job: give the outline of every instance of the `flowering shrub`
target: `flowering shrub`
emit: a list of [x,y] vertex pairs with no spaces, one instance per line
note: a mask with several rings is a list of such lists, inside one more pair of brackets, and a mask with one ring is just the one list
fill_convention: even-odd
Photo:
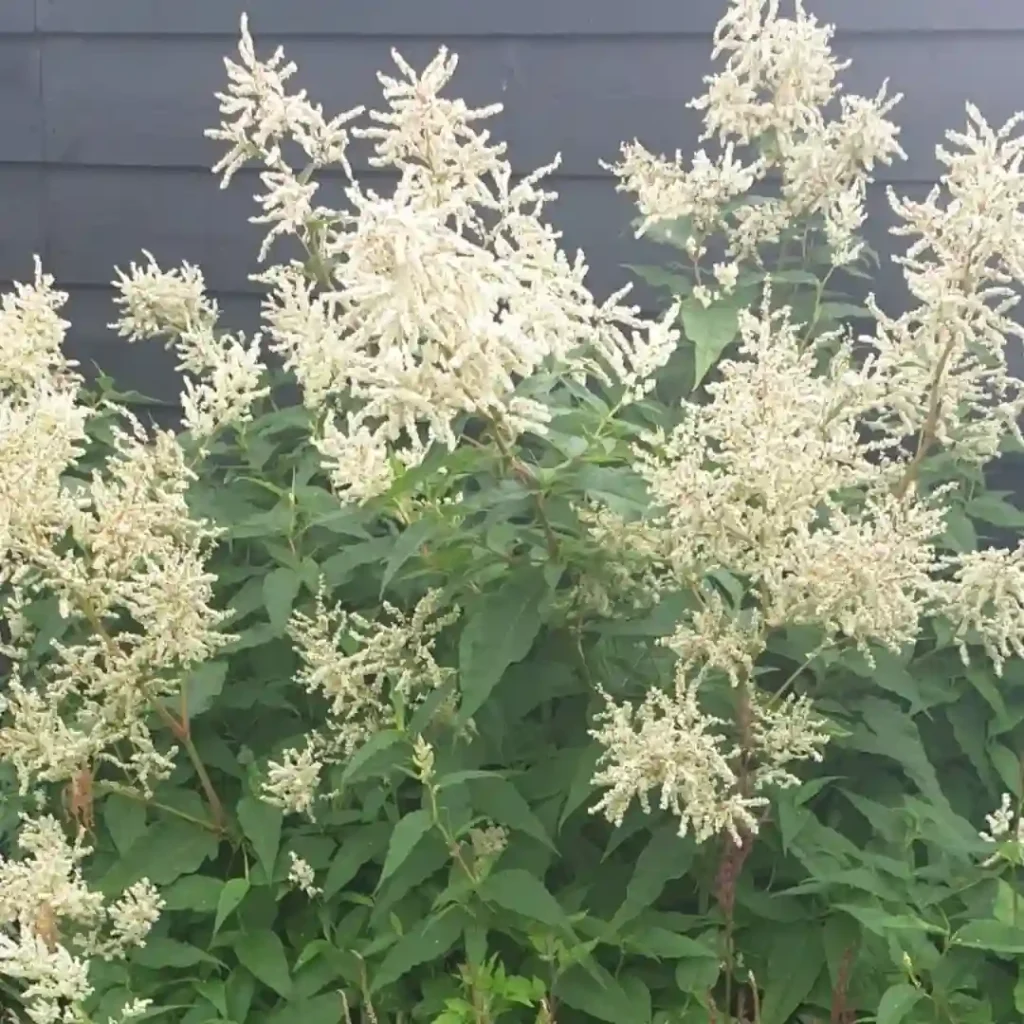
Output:
[[[1024,865],[1024,549],[992,546],[991,527],[1019,529],[1023,515],[985,484],[985,465],[1021,443],[1022,387],[1005,362],[1024,265],[1024,179],[1015,121],[995,131],[970,107],[967,129],[949,135],[942,182],[923,203],[890,197],[910,247],[899,261],[915,304],[899,316],[841,292],[872,265],[860,233],[872,168],[901,157],[890,97],[840,96],[829,31],[801,9],[783,18],[777,0],[733,0],[714,37],[721,66],[695,103],[717,148],[684,164],[627,144],[612,170],[640,207],[638,231],[674,248],[672,266],[640,270],[671,293],[664,316],[646,320],[621,292],[601,303],[544,218],[551,166],[514,181],[502,147],[477,125],[496,112],[442,97],[456,62],[444,51],[420,74],[395,55],[396,77],[380,76],[386,108],[329,118],[289,81],[283,54],[260,60],[246,29],[221,102],[224,183],[252,160],[262,167],[257,223],[265,225],[263,337],[226,332],[197,267],[132,266],[117,275],[118,331],[127,341],[162,340],[181,357],[183,432],[152,430],[107,377],[91,388],[63,353],[62,296],[41,267],[0,309],[0,575],[6,659],[0,753],[6,776],[0,885],[0,990],[16,1020],[63,1024],[162,1017],[182,1024],[387,1021],[663,1024],[716,1021],[1004,1024],[1024,1013],[1019,869]],[[347,158],[355,145],[394,186],[381,195],[361,185]],[[343,208],[317,205],[319,170],[343,173]]]

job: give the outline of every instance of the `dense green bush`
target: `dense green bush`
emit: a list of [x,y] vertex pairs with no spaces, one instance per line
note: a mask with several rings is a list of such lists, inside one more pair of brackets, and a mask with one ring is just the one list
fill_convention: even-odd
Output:
[[[878,264],[860,238],[871,167],[900,156],[887,98],[838,97],[828,31],[801,12],[782,19],[773,0],[734,0],[715,35],[723,66],[696,104],[721,151],[683,166],[629,144],[613,171],[641,208],[638,230],[664,244],[665,265],[637,270],[670,295],[666,317],[647,323],[618,296],[599,304],[543,219],[545,171],[520,179],[475,122],[493,114],[439,97],[455,66],[444,52],[420,75],[396,56],[399,78],[382,77],[386,111],[329,120],[301,94],[289,93],[283,56],[258,61],[246,31],[222,103],[226,178],[253,158],[263,164],[265,247],[294,245],[264,274],[266,340],[224,332],[197,267],[163,271],[152,261],[118,275],[120,335],[163,339],[177,351],[187,380],[180,436],[145,427],[138,401],[106,377],[89,389],[62,353],[61,295],[42,271],[0,310],[0,577],[8,664],[0,742],[7,783],[0,868],[0,990],[16,1020],[58,1024],[151,1017],[188,1024],[677,1022],[1010,1024],[1024,1012],[1024,922],[1019,918],[1024,748],[1024,553],[990,544],[1024,516],[985,484],[985,464],[1020,443],[1021,385],[1005,367],[1015,286],[1024,280],[1022,142],[976,115],[942,152],[943,186],[921,204],[891,198],[911,247],[902,263],[913,302],[900,316],[850,299]],[[345,153],[367,143],[359,158],[396,179],[383,197],[358,185]],[[315,173],[330,165],[346,172],[343,210],[317,206]]]

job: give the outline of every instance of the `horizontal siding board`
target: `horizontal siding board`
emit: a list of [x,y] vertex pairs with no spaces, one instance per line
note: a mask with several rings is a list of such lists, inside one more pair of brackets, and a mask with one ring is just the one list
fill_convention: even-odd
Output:
[[[52,162],[207,167],[218,158],[222,148],[204,137],[204,131],[220,122],[216,92],[227,86],[222,57],[232,49],[216,39],[120,39],[50,38],[43,43],[43,99],[48,129],[47,158]],[[371,40],[294,40],[288,54],[300,64],[295,87],[303,87],[330,112],[380,101],[377,70],[392,68],[389,43]],[[501,100],[507,72],[506,43],[476,40],[461,61],[457,81],[476,104]],[[419,39],[402,48],[408,59],[418,66],[427,63],[437,50],[435,44]]]
[[[52,167],[47,169],[47,218],[52,269],[62,283],[72,285],[103,285],[111,280],[114,265],[125,267],[146,248],[163,264],[171,265],[185,259],[202,267],[209,287],[215,291],[256,292],[259,287],[246,278],[259,269],[256,259],[262,229],[246,222],[255,207],[250,198],[255,186],[254,175],[240,176],[229,190],[221,191],[213,177],[198,170],[148,171],[137,169]],[[552,208],[551,221],[566,232],[566,246],[573,250],[582,247],[592,259],[595,287],[604,292],[625,281],[625,273],[618,264],[642,261],[651,255],[650,247],[633,239],[628,225],[633,212],[624,197],[616,195],[609,179],[567,179],[554,183],[561,195]],[[377,179],[373,186],[386,192],[386,182]],[[276,258],[286,250],[274,249]]]
[[0,32],[4,35],[19,33],[30,33],[34,31],[36,22],[35,0],[4,0],[0,5]]
[[40,81],[41,67],[41,48],[38,40],[28,35],[8,35],[0,23],[0,162],[25,162],[42,160],[44,149],[43,107]]
[[187,171],[161,171],[52,167],[46,169],[46,200],[49,252],[54,274],[68,285],[96,285],[110,282],[115,265],[124,268],[147,248],[161,263],[176,264],[185,259],[204,268],[210,288],[253,290],[245,278],[257,270],[256,257],[261,232],[246,220],[252,214],[251,189],[244,186],[221,192],[212,175]]
[[[514,3],[486,3],[479,0],[393,0],[377,3],[326,3],[322,0],[67,0],[36,0],[39,25],[45,31],[77,33],[200,35],[234,33],[241,13],[248,10],[253,25],[261,31],[287,35],[321,34],[402,36],[529,35],[614,35],[710,32],[726,7],[725,0],[587,0],[586,8],[560,0],[520,0]],[[1000,31],[1024,28],[1024,7],[1019,0],[813,0],[807,5],[822,19],[845,31],[875,33],[898,31]]]
[[[587,175],[599,172],[599,161],[613,159],[622,141],[637,136],[654,151],[694,150],[700,130],[699,117],[685,103],[702,89],[702,77],[710,68],[708,41],[684,37],[597,39],[466,40],[452,91],[476,106],[500,100],[506,109],[493,123],[497,135],[508,141],[515,171],[529,171],[561,151],[565,174]],[[219,119],[214,92],[224,85],[223,42],[215,39],[138,39],[54,38],[44,41],[43,99],[48,132],[45,156],[52,162],[133,166],[210,167],[221,149],[202,134]],[[1010,115],[1024,92],[1024,34],[975,39],[960,36],[856,37],[841,41],[840,51],[854,62],[844,77],[850,91],[874,95],[886,75],[905,98],[896,113],[909,159],[878,171],[880,180],[908,181],[931,180],[937,171],[933,150],[946,129],[962,125],[965,98],[973,99],[997,122]],[[386,41],[339,39],[294,39],[287,51],[299,64],[298,82],[330,111],[380,102],[375,72],[391,65]],[[413,40],[403,47],[407,59],[422,67],[436,51],[433,40]],[[935,73],[938,68],[971,67],[971,77]],[[356,151],[354,163],[365,167],[365,152]]]
[[[201,266],[212,291],[256,293],[259,288],[246,277],[258,269],[256,258],[260,229],[248,223],[253,176],[240,177],[238,187],[222,193],[212,178],[198,171],[153,171],[91,168],[52,168],[47,171],[47,214],[50,269],[64,286],[99,286],[110,282],[115,264],[124,267],[148,248],[164,266],[187,260]],[[633,238],[629,224],[634,212],[626,198],[615,193],[611,180],[597,178],[556,181],[560,196],[551,208],[550,220],[563,231],[567,250],[583,249],[591,266],[590,286],[601,296],[630,279],[623,265],[668,260],[673,254]],[[886,233],[892,218],[881,186],[871,189],[869,206],[872,244],[886,252],[893,250]],[[888,304],[898,302],[902,291],[898,274],[890,268],[884,273],[878,287]],[[924,184],[905,189],[912,197],[920,197],[928,188]]]
[[44,196],[42,171],[37,167],[21,167],[10,165],[0,165],[0,280],[26,280],[31,278],[34,254],[46,258],[43,202]]

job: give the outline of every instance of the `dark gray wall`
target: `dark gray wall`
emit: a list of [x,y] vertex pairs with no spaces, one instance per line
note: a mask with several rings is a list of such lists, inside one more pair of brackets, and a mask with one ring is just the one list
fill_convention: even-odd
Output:
[[[420,65],[444,42],[462,56],[454,89],[474,104],[500,100],[507,106],[496,131],[509,141],[515,169],[528,170],[562,151],[557,218],[572,246],[582,246],[590,256],[595,290],[604,291],[625,279],[621,264],[644,259],[627,228],[632,211],[597,165],[634,135],[654,149],[693,151],[697,120],[684,106],[709,68],[710,34],[725,0],[248,0],[0,0],[0,283],[27,275],[36,251],[71,295],[72,345],[80,358],[97,361],[124,381],[149,392],[170,393],[169,360],[151,348],[128,347],[103,329],[111,314],[109,282],[114,264],[126,264],[145,246],[164,262],[188,259],[201,264],[230,321],[251,326],[258,304],[247,275],[254,270],[258,233],[247,222],[254,179],[243,175],[223,194],[208,169],[219,151],[201,133],[218,120],[213,92],[223,84],[222,56],[233,50],[240,11],[245,8],[262,49],[281,41],[300,67],[300,81],[330,112],[377,99],[374,71],[387,67],[392,44]],[[849,89],[873,93],[884,76],[907,97],[898,111],[909,161],[882,173],[872,197],[877,243],[888,222],[884,183],[915,194],[926,191],[936,172],[933,149],[947,127],[960,126],[968,97],[998,122],[1024,104],[1024,0],[809,0],[821,19],[838,24],[837,49],[855,62],[844,78]],[[881,290],[898,302],[898,279],[890,274]]]

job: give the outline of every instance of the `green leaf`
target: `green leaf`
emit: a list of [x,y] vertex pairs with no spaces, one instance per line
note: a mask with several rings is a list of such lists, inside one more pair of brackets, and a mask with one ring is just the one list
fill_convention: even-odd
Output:
[[961,509],[954,506],[947,508],[945,518],[946,530],[941,541],[955,551],[960,553],[973,551],[977,548],[978,542],[977,534],[972,521]]
[[220,843],[211,831],[178,818],[161,820],[148,827],[144,835],[134,842],[122,859],[114,864],[103,879],[102,888],[106,893],[119,894],[139,880],[147,878],[157,886],[168,886],[179,877],[197,872],[205,861],[216,856]]
[[[267,1018],[261,1015],[258,1019],[269,1024],[340,1024],[344,1019],[344,1004],[340,993],[332,991],[307,999],[300,999],[288,1002],[278,1007]],[[210,1022],[210,1024],[221,1024],[221,1022]]]
[[166,908],[170,910],[189,910],[212,913],[217,906],[224,884],[220,879],[204,875],[189,875],[179,879],[162,894],[164,899]]
[[359,828],[354,834],[345,836],[341,841],[339,850],[331,862],[327,872],[323,886],[325,898],[332,896],[346,886],[355,876],[361,867],[386,849],[391,832],[391,826],[386,822],[376,822]]
[[695,853],[694,845],[680,838],[675,825],[665,825],[656,831],[639,857],[632,877],[627,887],[626,897],[613,918],[611,928],[616,930],[656,902],[668,882],[686,875],[692,866]]
[[492,771],[473,769],[455,771],[442,776],[434,782],[438,793],[453,786],[457,786],[470,781],[480,779],[488,779],[499,777]]
[[397,823],[391,835],[385,860],[378,883],[378,887],[402,865],[419,842],[431,829],[432,823],[430,814],[427,810],[419,809],[408,814]]
[[988,748],[988,755],[1007,790],[1020,800],[1022,793],[1021,762],[1017,755],[1001,743],[991,742]]
[[226,987],[224,982],[219,980],[209,980],[195,983],[195,991],[214,1006],[222,1018],[229,1018],[226,997]]
[[393,766],[393,759],[388,761],[380,756],[404,739],[404,734],[394,729],[378,731],[350,757],[343,772],[341,781],[344,786],[366,777],[371,777],[378,765],[378,761],[385,760],[389,768]]
[[376,537],[362,543],[350,546],[325,560],[321,566],[321,572],[325,581],[332,586],[337,586],[347,581],[355,569],[377,562],[390,552],[394,540],[390,537]]
[[234,945],[234,950],[240,963],[258,980],[285,998],[289,997],[292,986],[289,968],[283,944],[278,936],[271,930],[262,931],[242,935]]
[[764,982],[765,990],[761,1005],[760,1024],[785,1024],[806,1000],[825,964],[824,949],[820,931],[816,928],[800,926],[778,931],[773,937],[772,949]]
[[[560,976],[555,984],[554,995],[558,1000],[592,1018],[615,1024],[645,1024],[649,1018],[638,1012],[637,1004],[612,975],[598,965],[592,964],[589,972],[578,966],[571,967]],[[599,984],[591,974],[595,972],[600,980]]]
[[294,602],[302,587],[301,576],[292,568],[280,567],[273,570],[264,577],[263,586],[263,597],[271,628],[278,634],[284,634],[291,615]]
[[488,593],[474,605],[461,635],[459,649],[459,671],[462,700],[460,715],[463,721],[472,717],[484,703],[509,666],[523,659],[530,651],[542,625],[540,606],[548,588],[541,574],[531,572],[509,578],[501,589]]
[[706,307],[696,299],[690,298],[682,302],[680,314],[686,337],[693,343],[695,352],[694,387],[698,386],[738,333],[738,306],[732,301],[718,302]]
[[951,938],[952,944],[970,948],[990,951],[997,956],[1010,957],[1024,955],[1024,931],[1021,927],[992,920],[976,920],[968,923],[958,930]]
[[385,565],[379,592],[382,597],[396,574],[420,549],[429,537],[436,531],[438,524],[431,519],[421,518],[410,525],[400,534]]
[[103,820],[119,854],[124,855],[136,841],[145,833],[147,816],[145,804],[114,792],[103,801]]
[[525,870],[516,868],[495,872],[484,881],[478,891],[481,898],[503,909],[552,927],[571,930],[571,926],[564,911],[542,882],[536,876]]
[[918,932],[941,933],[942,930],[913,915],[907,914],[892,914],[875,907],[838,903],[832,908],[848,913],[870,931],[884,937],[893,932],[909,931]]
[[225,984],[225,996],[230,1020],[243,1022],[247,1020],[250,1008],[255,995],[256,983],[252,974],[243,967],[239,967],[232,971]]
[[252,795],[245,795],[238,802],[236,813],[244,834],[252,845],[268,879],[272,879],[281,837],[283,817],[280,809],[269,804]]
[[885,992],[880,1000],[874,1024],[900,1024],[913,1007],[924,995],[924,991],[906,982],[892,985]]
[[598,744],[595,743],[580,749],[578,761],[563,806],[559,815],[558,828],[560,830],[573,813],[584,803],[594,790],[593,779],[602,750]]
[[966,505],[965,510],[968,516],[972,517],[1002,528],[1017,529],[1024,527],[1024,513],[1014,505],[992,492],[978,496],[973,499]]
[[682,959],[677,963],[674,974],[675,985],[681,992],[693,995],[703,1003],[708,993],[717,983],[721,969],[719,956]]
[[867,697],[860,704],[864,721],[870,731],[858,730],[848,742],[859,748],[897,761],[925,797],[952,816],[953,812],[938,780],[935,769],[925,751],[917,725],[897,704],[874,697]]
[[819,304],[818,308],[819,318],[841,322],[845,322],[851,319],[872,319],[871,311],[864,306],[845,302],[827,301]]
[[461,935],[466,922],[465,916],[456,909],[438,916],[424,919],[393,945],[374,974],[371,985],[371,992],[376,992],[405,976],[420,964],[442,960]]
[[193,945],[165,937],[148,937],[144,946],[137,948],[132,955],[133,962],[142,966],[155,969],[192,967],[200,963],[220,964],[219,960]]
[[212,661],[203,663],[191,671],[184,681],[183,691],[188,717],[191,721],[209,709],[215,698],[222,692],[227,673],[228,664],[224,661]]
[[687,277],[679,273],[675,273],[656,266],[635,265],[627,264],[626,268],[634,273],[650,286],[668,291],[671,295],[688,295],[692,289],[692,281]]
[[229,880],[225,883],[218,899],[213,932],[215,936],[225,921],[240,904],[250,890],[250,884],[247,878],[237,878]]
[[473,805],[475,809],[496,823],[526,834],[542,843],[554,852],[558,853],[543,824],[532,811],[527,801],[511,782],[499,776],[473,780],[469,786]]
[[625,940],[625,945],[632,951],[648,957],[670,959],[710,957],[717,957],[717,952],[699,940],[673,932],[666,928],[655,926],[646,926]]

